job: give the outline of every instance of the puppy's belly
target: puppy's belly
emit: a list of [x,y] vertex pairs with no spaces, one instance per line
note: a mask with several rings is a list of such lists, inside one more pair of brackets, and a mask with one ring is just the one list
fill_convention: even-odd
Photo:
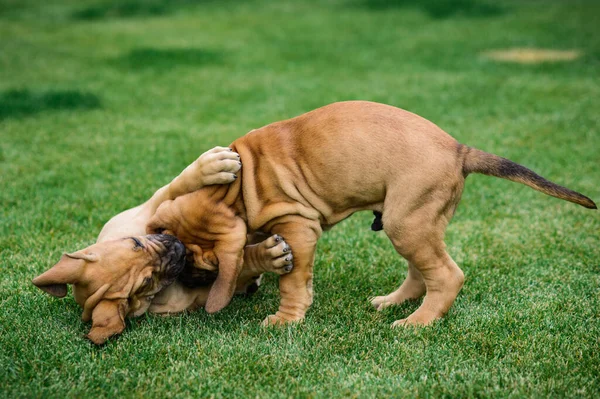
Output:
[[165,314],[182,312],[186,310],[192,310],[205,305],[210,290],[210,286],[205,287],[191,288],[185,287],[176,281],[155,296],[148,310],[152,313]]

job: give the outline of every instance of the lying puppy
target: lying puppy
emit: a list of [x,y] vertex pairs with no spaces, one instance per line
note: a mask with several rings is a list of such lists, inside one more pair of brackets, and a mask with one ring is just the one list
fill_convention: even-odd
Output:
[[[147,310],[166,313],[202,306],[207,292],[206,286],[215,280],[216,271],[195,271],[194,266],[185,262],[185,248],[179,240],[169,235],[145,235],[146,224],[158,206],[163,202],[211,184],[228,184],[235,180],[241,166],[238,154],[227,148],[217,147],[201,156],[168,185],[160,189],[146,203],[116,215],[103,227],[96,244],[71,254],[65,254],[55,266],[33,280],[34,285],[57,297],[64,297],[67,292],[66,284],[73,284],[74,297],[83,310],[82,319],[86,321],[92,320],[92,327],[87,337],[97,344],[102,344],[111,336],[119,333],[125,328],[125,316],[139,316]],[[249,245],[245,249],[245,264],[236,284],[236,292],[248,292],[256,289],[258,276],[267,271],[283,274],[291,270],[292,255],[287,244],[279,236],[273,236],[259,244]],[[177,294],[185,290],[187,302],[178,301]],[[171,288],[165,293],[160,292],[166,287]],[[158,301],[151,307],[152,299]]]
[[242,266],[247,232],[260,232],[283,236],[294,252],[294,270],[279,279],[281,300],[278,312],[262,322],[267,325],[302,320],[313,299],[312,283],[314,255],[317,242],[323,231],[360,210],[375,211],[374,230],[383,229],[400,255],[408,260],[408,277],[395,292],[372,299],[372,304],[378,309],[425,295],[422,305],[406,319],[396,321],[393,325],[428,325],[448,312],[463,284],[464,274],[444,249],[444,233],[460,199],[466,176],[472,173],[481,173],[522,183],[546,194],[593,209],[597,206],[587,197],[546,180],[528,169],[511,161],[461,144],[432,123],[416,115],[394,107],[370,102],[352,101],[332,104],[289,120],[274,123],[253,131],[233,142],[231,148],[239,153],[244,164],[241,177],[230,185],[207,187],[162,203],[149,223],[148,233],[173,232],[192,252],[197,265],[209,259],[218,259],[219,272],[206,301],[206,311],[216,312],[228,304],[234,292]]

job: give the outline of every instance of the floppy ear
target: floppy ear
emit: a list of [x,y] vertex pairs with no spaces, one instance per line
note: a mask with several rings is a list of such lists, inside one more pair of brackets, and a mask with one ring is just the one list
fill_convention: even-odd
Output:
[[243,263],[243,250],[241,250],[238,255],[230,254],[217,255],[219,262],[219,269],[217,277],[210,290],[206,301],[205,310],[209,313],[214,313],[222,309],[229,304],[235,292],[237,281],[241,271]]
[[86,261],[97,261],[97,256],[90,254],[85,254],[82,252],[77,252],[73,254],[63,254],[59,262],[50,269],[33,280],[33,284],[44,291],[56,297],[64,297],[67,292],[67,284],[73,284],[77,282],[81,274]]
[[121,299],[113,300],[103,299],[95,307],[92,314],[92,327],[90,331],[86,336],[89,339],[96,345],[102,345],[112,336],[119,334],[125,329],[125,319],[128,309],[127,299]]
[[205,310],[209,313],[214,313],[222,309],[229,304],[234,294],[237,283],[243,264],[244,247],[247,240],[247,231],[245,223],[239,219],[236,224],[235,232],[229,236],[227,241],[220,241],[215,244],[214,253],[218,260],[218,275],[209,292],[205,306]]

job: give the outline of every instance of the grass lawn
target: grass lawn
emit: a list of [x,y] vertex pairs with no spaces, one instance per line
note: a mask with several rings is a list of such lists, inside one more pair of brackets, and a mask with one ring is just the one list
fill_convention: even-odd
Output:
[[[90,328],[80,320],[81,312],[71,295],[57,300],[36,289],[29,281],[56,262],[62,254],[93,243],[102,225],[115,213],[142,202],[204,151],[216,145],[226,145],[249,130],[338,100],[359,99],[377,101],[408,109],[436,123],[460,141],[526,165],[546,177],[600,201],[600,3],[596,1],[356,0],[301,1],[81,0],[0,0],[0,396],[5,397],[348,397],[599,397],[600,385],[600,214],[541,194],[518,184],[483,176],[471,175],[446,239],[448,250],[466,274],[466,283],[449,315],[428,329],[389,329],[391,323],[417,309],[418,301],[375,313],[366,298],[395,290],[408,270],[383,233],[370,232],[371,214],[357,214],[324,235],[319,246],[315,269],[315,302],[303,324],[265,331],[258,323],[279,306],[276,276],[269,276],[255,297],[237,299],[215,316],[201,311],[172,318],[149,316],[131,320],[122,336],[97,349],[82,337]],[[568,61],[523,64],[492,60],[483,53],[514,48],[578,51],[579,57]]]

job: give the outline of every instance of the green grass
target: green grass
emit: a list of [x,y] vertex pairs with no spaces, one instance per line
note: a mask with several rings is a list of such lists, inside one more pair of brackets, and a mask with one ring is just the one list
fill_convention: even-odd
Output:
[[[73,298],[54,299],[34,288],[29,281],[57,261],[61,253],[92,244],[103,223],[116,213],[141,202],[209,147],[227,144],[252,129],[338,100],[365,99],[400,106],[432,120],[462,142],[513,159],[566,186],[600,201],[600,4],[596,1],[466,1],[431,0],[227,1],[67,1],[4,0],[0,2],[0,294],[0,395],[4,397],[361,397],[597,397],[600,392],[600,214],[543,195],[516,184],[482,176],[469,177],[463,199],[446,235],[448,250],[465,271],[467,283],[447,317],[428,329],[392,331],[388,325],[416,309],[418,301],[378,313],[371,309],[366,298],[391,291],[402,281],[407,267],[382,233],[369,232],[370,214],[358,214],[326,234],[320,243],[315,268],[315,302],[302,325],[264,331],[257,324],[278,306],[276,279],[271,276],[252,299],[236,298],[228,308],[211,317],[203,311],[172,318],[149,316],[131,320],[122,336],[97,349],[82,337],[88,329]],[[565,63],[526,65],[499,63],[481,57],[483,51],[515,47],[534,47],[583,51],[581,59]]]

